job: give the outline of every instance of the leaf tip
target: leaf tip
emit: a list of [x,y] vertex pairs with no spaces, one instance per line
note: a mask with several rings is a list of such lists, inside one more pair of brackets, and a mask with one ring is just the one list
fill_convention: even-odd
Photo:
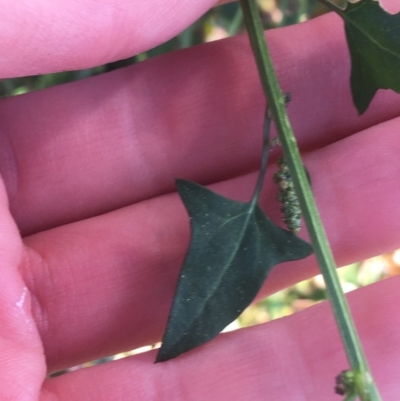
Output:
[[164,339],[160,348],[158,351],[154,364],[155,363],[165,362],[178,356],[187,351],[188,350],[183,350],[179,349],[179,347],[170,344],[169,341]]
[[160,351],[157,354],[156,358],[154,362],[155,364],[166,361],[167,359],[164,358]]
[[372,100],[372,98],[364,99],[358,99],[358,100],[354,98],[354,103],[355,105],[359,116],[363,115],[367,110]]
[[192,181],[184,179],[178,178],[175,179],[175,184],[178,191],[178,192],[183,199],[184,201],[184,194],[187,193],[195,191],[196,189],[203,188],[202,186]]

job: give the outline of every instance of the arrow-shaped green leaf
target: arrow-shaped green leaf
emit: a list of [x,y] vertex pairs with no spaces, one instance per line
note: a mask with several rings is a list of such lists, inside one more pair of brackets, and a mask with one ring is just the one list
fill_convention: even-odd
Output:
[[312,246],[290,232],[278,227],[267,218],[255,202],[242,203],[225,198],[198,184],[183,180],[177,180],[177,187],[191,220],[192,236],[190,246],[180,276],[162,345],[157,356],[156,362],[166,361],[194,348],[212,339],[230,323],[252,302],[272,267],[278,263],[305,258],[312,253]]
[[380,5],[378,1],[372,0],[362,0],[356,3],[348,3],[346,10],[334,9],[344,20],[347,40],[351,58],[351,86],[354,103],[360,115],[365,112],[378,89],[392,89],[400,94],[400,13],[394,15],[386,12]]

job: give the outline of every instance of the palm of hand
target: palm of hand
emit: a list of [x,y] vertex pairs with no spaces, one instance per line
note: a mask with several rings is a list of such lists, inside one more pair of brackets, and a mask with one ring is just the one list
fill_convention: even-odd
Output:
[[[2,101],[0,109],[0,171],[4,182],[0,189],[0,362],[0,399],[17,401],[156,399],[166,396],[176,400],[262,399],[267,393],[274,399],[300,400],[312,395],[324,400],[337,399],[332,390],[334,375],[348,366],[327,304],[284,320],[222,336],[201,348],[168,364],[151,365],[155,355],[151,353],[46,380],[46,373],[160,340],[177,275],[188,241],[187,217],[173,189],[173,177],[189,178],[213,186],[219,193],[246,201],[252,189],[260,151],[263,104],[261,91],[245,37],[241,37],[173,54],[106,75],[44,91]],[[297,68],[282,78],[284,88],[290,88],[294,98],[290,110],[301,147],[309,152],[304,161],[313,176],[313,186],[339,265],[395,248],[399,244],[398,209],[399,189],[392,183],[399,174],[397,128],[398,96],[388,93],[380,94],[373,110],[360,120],[352,106],[348,85],[339,72],[348,69],[344,40],[337,35],[324,38],[321,34],[327,26],[341,33],[338,21],[330,15],[304,25],[272,32],[269,37],[279,72],[295,61]],[[383,393],[398,395],[384,367],[396,366],[397,310],[385,294],[396,289],[397,279],[392,279],[351,295],[352,307]],[[45,47],[26,49],[0,68],[0,75],[36,73],[48,70],[81,68],[102,63],[114,48],[113,58],[121,58],[166,39],[172,29],[166,25],[158,34],[132,45],[115,39],[128,36],[122,23],[110,45],[87,41],[72,58],[72,49],[49,56],[49,48],[58,49],[62,30]],[[317,273],[315,263],[309,261],[276,268],[263,290],[264,295]],[[204,1],[190,9],[193,15],[179,15],[183,25],[213,3]],[[272,195],[265,191],[262,202],[269,215],[278,218]],[[385,327],[391,346],[379,341],[380,327]],[[329,77],[321,71],[320,60],[334,66]],[[369,183],[378,181],[384,200]],[[381,212],[371,214],[379,198]],[[303,81],[305,73],[314,78],[312,83]],[[234,367],[228,375],[220,366]],[[81,33],[88,22],[82,17]],[[284,54],[283,40],[291,51]],[[329,93],[328,105],[320,100]],[[314,118],[304,118],[313,110]]]

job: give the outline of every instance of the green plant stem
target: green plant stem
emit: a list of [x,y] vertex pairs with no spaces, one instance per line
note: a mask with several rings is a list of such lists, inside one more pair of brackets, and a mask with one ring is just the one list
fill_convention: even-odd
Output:
[[342,401],[355,401],[357,397],[357,395],[353,393],[348,395],[347,395],[345,399]]
[[276,76],[269,51],[267,47],[256,0],[240,0],[246,26],[258,68],[262,84],[277,130],[287,164],[290,170],[306,224],[322,274],[324,278],[334,314],[351,368],[354,374],[356,390],[362,401],[380,401],[381,397],[371,375],[361,344],[336,272],[336,267],[333,257],[316,205],[301,159],[297,144],[285,108],[285,101]]

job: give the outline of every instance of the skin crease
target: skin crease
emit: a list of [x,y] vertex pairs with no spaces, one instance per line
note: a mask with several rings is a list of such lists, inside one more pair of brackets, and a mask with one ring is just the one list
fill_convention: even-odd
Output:
[[[339,399],[333,392],[334,377],[348,366],[329,307],[326,302],[285,319],[223,335],[213,341],[170,362],[154,365],[154,352],[79,371],[53,379],[46,379],[46,373],[159,340],[163,331],[178,274],[190,236],[186,213],[174,190],[174,177],[188,178],[209,185],[221,194],[241,200],[250,199],[259,162],[264,101],[246,36],[242,36],[177,52],[94,78],[0,101],[0,283],[0,399],[8,401],[153,400],[278,400]],[[331,14],[300,25],[269,32],[267,36],[282,87],[293,94],[289,112],[337,262],[341,265],[398,248],[400,243],[399,160],[400,97],[389,91],[380,91],[365,114],[359,118],[353,106],[348,83],[349,61],[340,18]],[[2,2],[0,78],[90,67],[125,57],[168,40],[215,4],[211,1],[173,1],[164,9],[150,1],[113,2]],[[349,301],[373,372],[385,401],[399,400],[400,315],[396,303],[399,279],[395,277],[349,294]],[[312,258],[275,267],[262,291],[261,297],[317,273],[316,261]],[[281,219],[268,176],[260,204],[276,222]],[[400,11],[397,1],[383,4],[391,12]]]

